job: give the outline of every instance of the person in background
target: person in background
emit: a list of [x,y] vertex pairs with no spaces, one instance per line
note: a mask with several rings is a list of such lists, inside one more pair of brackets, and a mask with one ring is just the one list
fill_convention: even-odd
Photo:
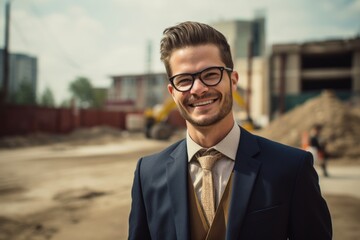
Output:
[[332,238],[332,228],[330,214],[326,203],[321,194],[317,174],[313,166],[313,158],[309,152],[283,145],[255,135],[247,131],[235,122],[232,110],[233,102],[232,94],[236,89],[239,77],[234,67],[229,45],[223,34],[206,24],[188,21],[165,29],[160,48],[161,57],[169,77],[168,90],[182,115],[186,121],[187,131],[186,137],[158,153],[140,158],[136,167],[132,189],[132,200],[129,221],[129,239],[192,240],[210,239],[245,240],[249,239],[284,240],[289,239],[324,240]]
[[313,155],[316,164],[317,164],[321,167],[324,177],[329,177],[329,175],[327,169],[327,155],[325,147],[325,143],[320,142],[320,134],[322,129],[322,125],[318,124],[314,124],[310,130],[308,145],[308,149]]

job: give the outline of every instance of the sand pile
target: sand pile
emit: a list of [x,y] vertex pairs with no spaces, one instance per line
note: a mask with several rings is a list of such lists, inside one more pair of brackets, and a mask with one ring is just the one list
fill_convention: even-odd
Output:
[[303,133],[309,130],[312,125],[317,124],[323,125],[323,129],[321,133],[321,139],[326,145],[326,149],[332,158],[349,158],[360,159],[360,110],[355,107],[351,107],[340,101],[331,91],[324,91],[319,97],[311,99],[275,120],[268,126],[257,133],[257,134],[285,144],[297,147],[301,147],[301,138]]

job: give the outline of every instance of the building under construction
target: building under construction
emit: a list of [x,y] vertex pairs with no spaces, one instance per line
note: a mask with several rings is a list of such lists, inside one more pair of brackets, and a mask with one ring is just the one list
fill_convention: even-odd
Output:
[[341,99],[348,99],[352,97],[359,96],[360,90],[360,37],[350,39],[332,40],[309,42],[298,44],[276,44],[272,46],[272,52],[269,61],[269,83],[271,95],[271,115],[280,114],[290,109],[319,94],[322,90],[329,89],[334,91]]

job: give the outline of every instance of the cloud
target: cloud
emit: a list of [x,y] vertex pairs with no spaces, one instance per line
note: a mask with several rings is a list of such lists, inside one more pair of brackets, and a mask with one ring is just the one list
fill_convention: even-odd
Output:
[[[290,42],[299,42],[311,39],[321,39],[334,36],[342,36],[349,37],[360,31],[359,20],[360,0],[320,0],[316,1],[310,0],[285,1],[279,0],[259,0],[255,1],[233,0],[224,0],[220,2],[216,0],[182,0],[154,0],[150,1],[138,0],[115,0],[95,1],[81,0],[75,1],[65,0],[61,1],[49,0],[30,0],[28,1],[14,1],[12,13],[13,24],[11,30],[11,50],[37,56],[39,61],[39,87],[40,93],[47,85],[53,90],[58,102],[68,96],[67,90],[68,84],[78,76],[89,77],[96,86],[107,86],[110,82],[109,75],[140,73],[145,71],[145,60],[147,41],[153,41],[153,71],[163,71],[163,67],[159,60],[159,43],[163,30],[167,27],[186,20],[191,20],[210,23],[222,20],[242,19],[249,20],[253,18],[256,10],[265,8],[267,25],[267,43]],[[3,9],[1,9],[0,18],[3,19]],[[4,31],[1,23],[0,32]]]
[[270,10],[267,19],[268,24],[267,33],[268,43],[291,42],[301,42],[315,40],[323,40],[331,38],[339,38],[354,37],[357,28],[359,29],[360,18],[359,20],[360,12],[355,6],[360,0],[352,1],[348,1],[345,4],[343,0],[328,1],[324,0],[313,1],[307,0],[301,1],[292,1],[283,6],[281,2],[276,1],[279,5],[274,5]]
[[[64,12],[58,13],[51,13],[40,17],[28,11],[14,9],[12,15],[17,28],[12,28],[11,34],[12,38],[11,50],[14,52],[22,52],[36,56],[39,60],[38,67],[39,70],[38,87],[40,93],[47,85],[53,90],[58,102],[68,96],[67,90],[69,83],[78,76],[85,76],[90,78],[94,82],[101,85],[105,85],[109,83],[108,73],[115,72],[115,69],[131,69],[131,66],[126,66],[126,63],[134,63],[131,60],[131,52],[138,53],[138,47],[129,45],[123,46],[113,41],[113,37],[100,22],[93,18],[82,8],[78,6],[72,6]],[[134,72],[138,69],[132,69]],[[25,36],[25,40],[21,36]]]

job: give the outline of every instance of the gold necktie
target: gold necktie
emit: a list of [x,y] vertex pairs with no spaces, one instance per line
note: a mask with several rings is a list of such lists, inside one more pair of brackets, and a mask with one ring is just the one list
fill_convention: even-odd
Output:
[[203,173],[202,183],[201,198],[201,203],[207,220],[210,227],[215,215],[215,209],[214,190],[212,174],[211,170],[215,162],[220,159],[223,155],[219,152],[214,149],[207,150],[203,149],[198,152],[196,156],[201,166]]

